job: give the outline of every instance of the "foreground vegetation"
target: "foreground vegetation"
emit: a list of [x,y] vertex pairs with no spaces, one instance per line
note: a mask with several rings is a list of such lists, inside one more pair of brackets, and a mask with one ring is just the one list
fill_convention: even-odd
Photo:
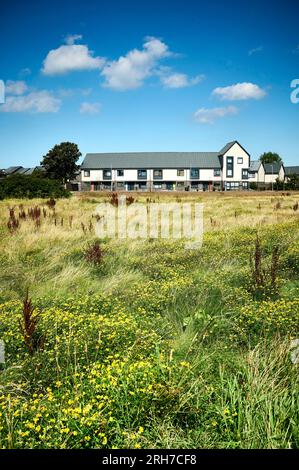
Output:
[[[298,194],[195,194],[184,195],[151,195],[151,200],[204,201],[205,231],[203,247],[199,250],[186,250],[183,241],[141,240],[98,240],[95,235],[95,210],[99,201],[109,196],[88,194],[56,202],[13,200],[0,202],[0,338],[5,342],[6,362],[0,371],[0,447],[5,448],[83,448],[91,447],[172,448],[194,447],[217,448],[297,448],[299,443],[298,366],[290,360],[290,343],[298,336],[299,316],[299,273]],[[146,203],[147,195],[137,195],[140,201]]]

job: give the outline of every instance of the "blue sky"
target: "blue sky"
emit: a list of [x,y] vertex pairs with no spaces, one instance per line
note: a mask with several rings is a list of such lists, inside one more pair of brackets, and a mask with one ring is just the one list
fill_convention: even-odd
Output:
[[298,29],[299,1],[270,2],[266,1],[160,1],[53,1],[12,1],[1,7],[0,26],[0,77],[6,84],[6,102],[0,105],[0,168],[15,165],[32,166],[38,164],[50,148],[62,141],[72,141],[77,143],[83,155],[88,152],[182,150],[189,151],[218,150],[228,141],[238,139],[255,160],[262,152],[270,150],[280,153],[286,164],[299,164],[298,134],[299,105],[290,101],[290,82],[299,77],[299,36]]

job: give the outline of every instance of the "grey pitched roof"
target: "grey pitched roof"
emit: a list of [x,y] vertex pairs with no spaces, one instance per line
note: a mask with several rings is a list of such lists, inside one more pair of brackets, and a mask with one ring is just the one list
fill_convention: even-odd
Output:
[[278,174],[282,165],[282,163],[280,162],[274,162],[273,164],[271,163],[265,163],[264,165],[266,175],[267,174]]
[[107,169],[111,168],[118,169],[133,169],[137,168],[141,169],[160,168],[168,169],[175,168],[186,168],[195,167],[220,169],[221,167],[218,152],[139,152],[137,153],[91,153],[87,154],[81,166],[81,169]]
[[237,140],[235,140],[233,141],[228,143],[219,151],[219,155],[222,156],[235,144],[238,144],[244,151],[245,152],[250,156],[250,155],[242,146]]
[[9,168],[5,170],[5,173],[9,175],[14,173],[23,167],[19,166],[12,166],[14,167],[9,167]]
[[32,175],[33,173],[36,169],[36,167],[32,167],[34,168],[30,168],[26,169],[26,171],[22,174],[29,176],[27,175]]
[[287,175],[291,175],[294,174],[299,175],[299,166],[287,166],[289,167],[285,167],[285,171]]
[[24,168],[22,167],[15,172],[17,174],[25,174],[31,169],[29,168]]
[[228,143],[220,150],[219,155],[224,155],[236,142],[237,144],[237,141],[233,141]]
[[259,161],[251,161],[250,163],[249,172],[258,172],[261,165],[262,164],[261,161],[257,160]]

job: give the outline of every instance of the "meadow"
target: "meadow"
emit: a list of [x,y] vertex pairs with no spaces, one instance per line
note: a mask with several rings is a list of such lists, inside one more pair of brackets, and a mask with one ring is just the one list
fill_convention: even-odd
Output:
[[98,239],[95,234],[96,208],[99,202],[110,199],[103,193],[84,193],[54,202],[37,199],[0,201],[0,339],[5,343],[5,364],[0,365],[0,448],[299,448],[298,362],[291,360],[291,344],[299,335],[299,193],[219,193],[174,193],[132,194],[140,202],[195,201],[204,203],[204,239],[201,249],[186,250],[184,240],[137,240]]

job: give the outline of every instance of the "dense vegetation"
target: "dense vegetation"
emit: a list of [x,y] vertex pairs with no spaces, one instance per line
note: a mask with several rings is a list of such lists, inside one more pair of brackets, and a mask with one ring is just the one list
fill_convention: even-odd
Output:
[[61,182],[53,179],[44,178],[40,174],[29,176],[21,175],[13,175],[0,179],[0,200],[12,198],[26,198],[30,199],[37,198],[45,198],[54,197],[58,198],[63,197],[68,197],[69,193],[64,188]]
[[[41,200],[0,202],[0,338],[5,341],[6,361],[0,374],[0,446],[4,448],[162,447],[253,448],[295,448],[299,445],[298,366],[290,360],[291,341],[298,335],[299,317],[299,272],[298,195],[244,194],[214,194],[154,195],[153,199],[200,200],[205,203],[205,231],[203,247],[199,250],[186,250],[183,241],[99,240],[94,236],[95,210],[100,199],[107,196],[84,195],[46,204]],[[12,227],[8,225],[11,206],[19,223]],[[146,204],[146,195],[137,198]]]

